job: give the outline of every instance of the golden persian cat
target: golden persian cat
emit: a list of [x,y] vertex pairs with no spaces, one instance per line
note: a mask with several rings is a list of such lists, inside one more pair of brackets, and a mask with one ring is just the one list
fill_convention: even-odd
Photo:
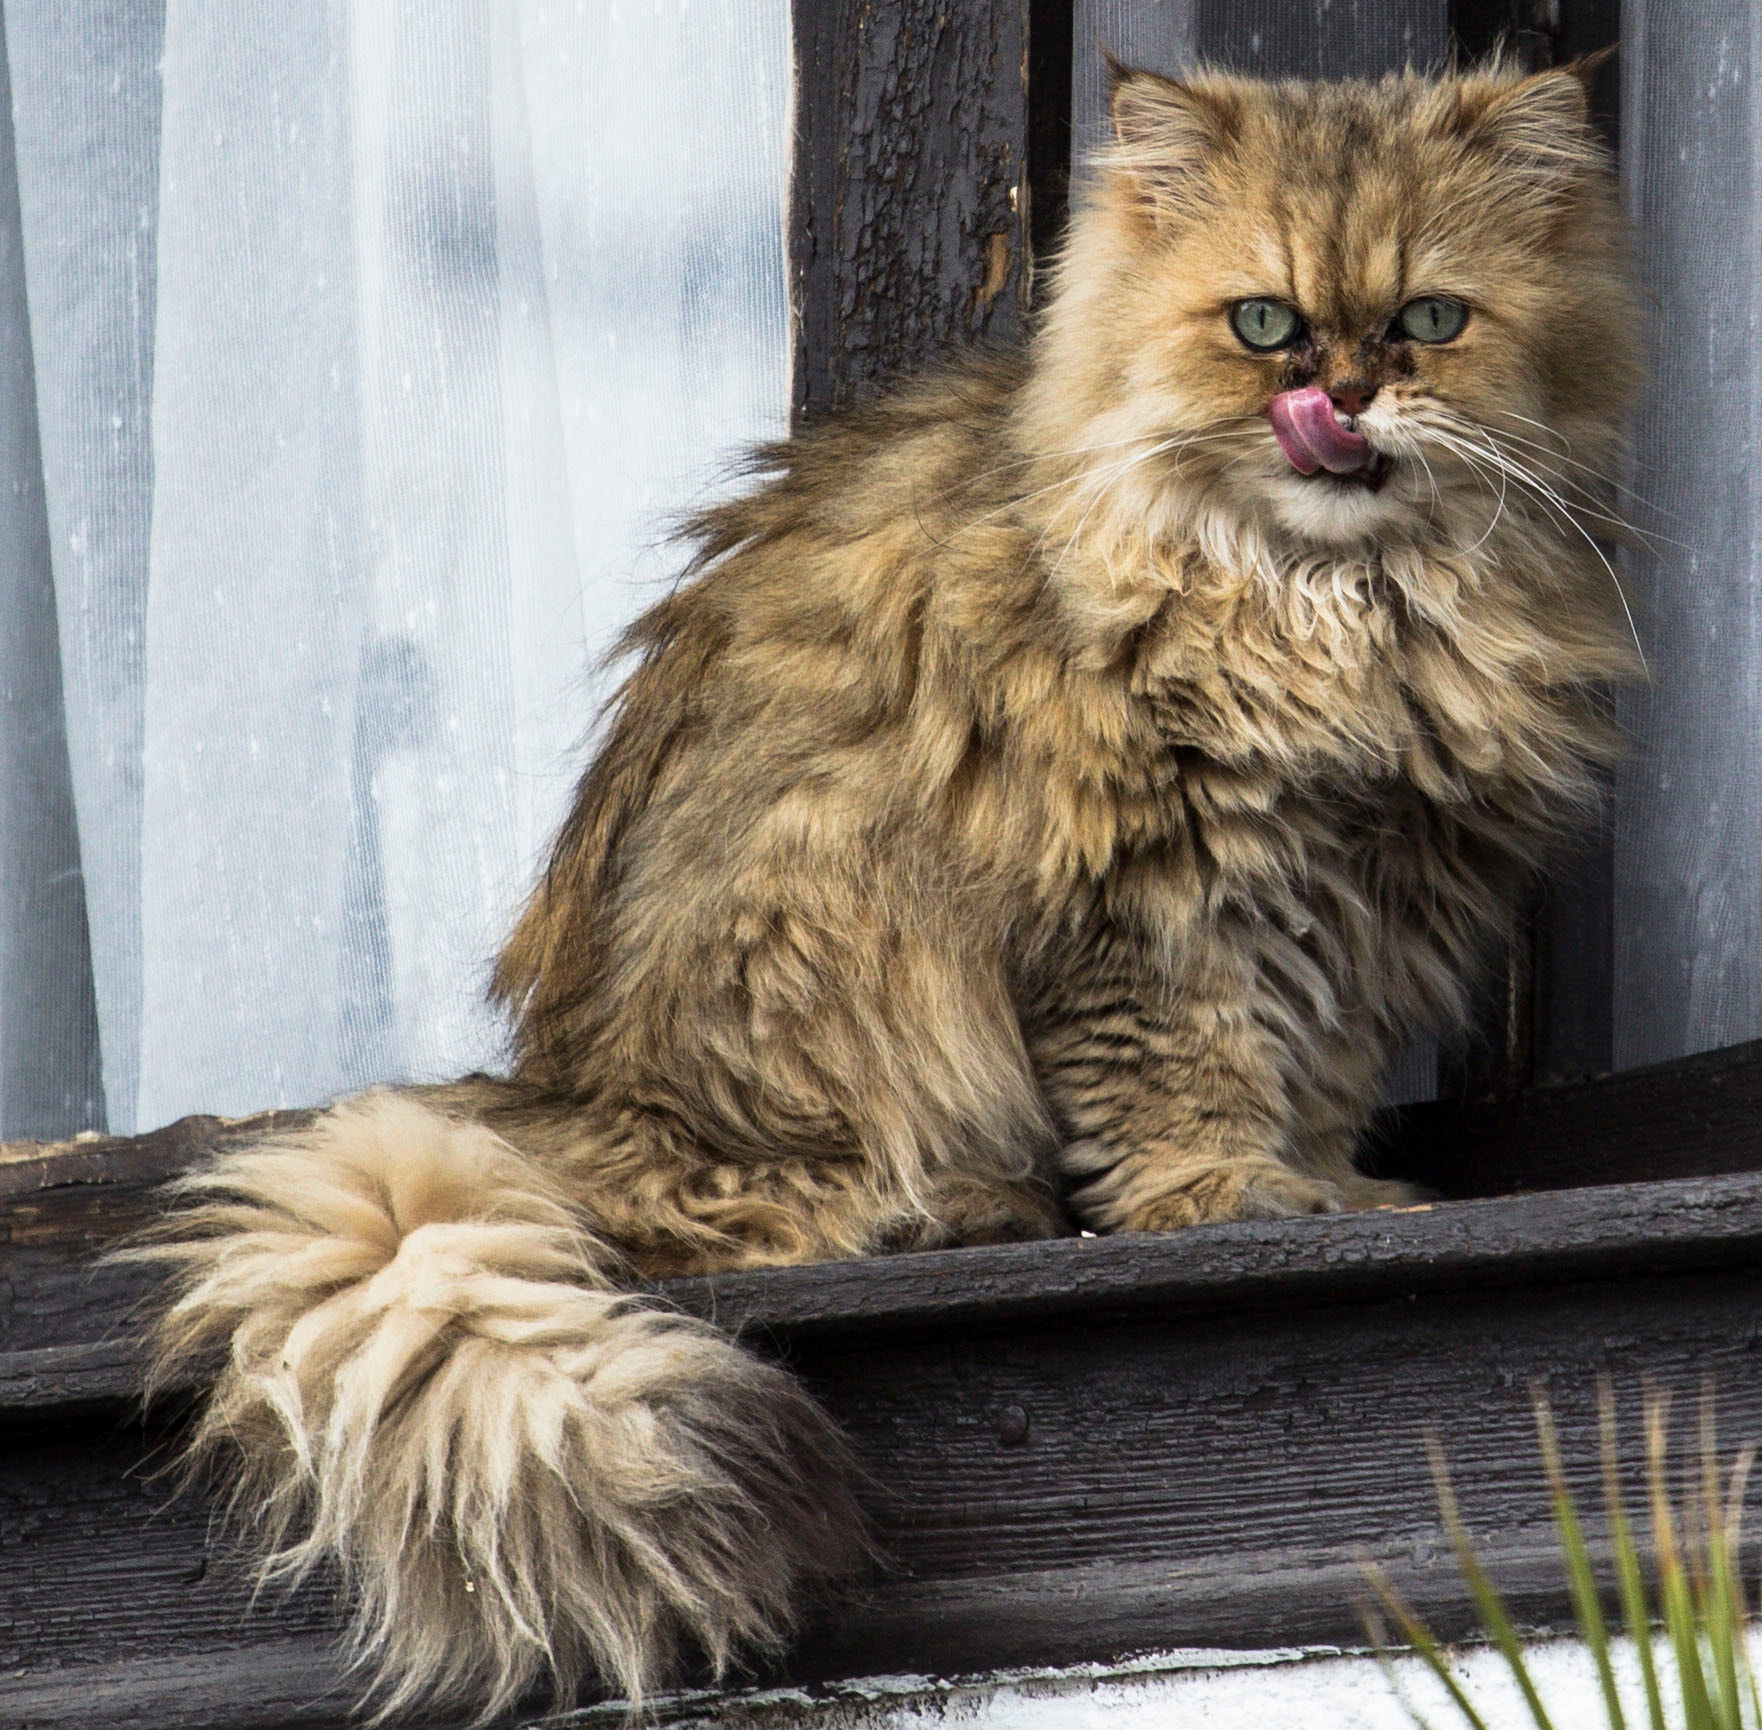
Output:
[[1602,694],[1633,660],[1620,596],[1591,538],[1635,374],[1636,311],[1612,176],[1575,71],[1494,71],[1330,85],[1118,74],[1113,125],[1026,352],[981,360],[762,454],[757,486],[700,517],[688,578],[629,633],[638,661],[495,978],[516,1027],[511,1075],[363,1096],[188,1180],[152,1254],[171,1268],[164,1361],[216,1369],[194,1453],[243,1449],[236,1489],[277,1577],[337,1564],[353,1598],[356,1647],[380,1703],[499,1710],[547,1674],[565,1695],[591,1672],[638,1700],[687,1653],[721,1666],[782,1639],[804,1590],[859,1555],[864,1540],[835,1431],[785,1375],[721,1334],[630,1295],[640,1278],[1062,1233],[1136,1231],[1363,1207],[1401,1193],[1354,1171],[1354,1146],[1403,1031],[1458,1029],[1475,968],[1535,865],[1589,808],[1613,743]]

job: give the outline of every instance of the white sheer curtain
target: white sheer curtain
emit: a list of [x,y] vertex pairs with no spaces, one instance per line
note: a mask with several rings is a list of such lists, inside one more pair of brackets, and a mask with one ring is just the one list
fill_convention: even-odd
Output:
[[484,972],[563,810],[605,683],[597,658],[678,565],[664,538],[670,515],[721,483],[734,448],[784,429],[789,345],[783,246],[789,91],[788,9],[778,0],[235,0],[5,1],[23,246],[73,807],[86,890],[105,1106],[112,1130],[141,1130],[193,1110],[236,1112],[321,1099],[375,1079],[436,1076],[498,1061],[503,1031],[482,1005]]

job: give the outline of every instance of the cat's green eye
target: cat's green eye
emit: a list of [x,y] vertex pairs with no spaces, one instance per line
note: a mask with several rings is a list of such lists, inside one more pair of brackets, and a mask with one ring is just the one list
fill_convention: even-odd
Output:
[[1271,351],[1288,345],[1300,333],[1302,322],[1299,314],[1288,305],[1271,299],[1253,298],[1236,303],[1231,312],[1232,327],[1244,344],[1255,351]]
[[1412,300],[1400,310],[1397,320],[1400,330],[1408,337],[1421,342],[1434,344],[1448,342],[1460,334],[1467,321],[1468,309],[1461,302],[1443,297],[1429,296]]

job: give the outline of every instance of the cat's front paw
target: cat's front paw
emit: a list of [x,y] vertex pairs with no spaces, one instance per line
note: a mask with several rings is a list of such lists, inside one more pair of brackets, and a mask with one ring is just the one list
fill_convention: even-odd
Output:
[[1398,1208],[1428,1205],[1441,1199],[1438,1192],[1399,1180],[1384,1180],[1355,1176],[1342,1185],[1348,1208],[1359,1210],[1393,1207]]
[[949,1179],[935,1187],[924,1213],[902,1222],[898,1230],[887,1239],[885,1247],[890,1251],[1035,1241],[1071,1234],[1073,1226],[1050,1192],[1034,1184],[985,1183],[977,1180]]
[[1155,1194],[1141,1198],[1128,1196],[1112,1229],[1127,1231],[1170,1231],[1200,1224],[1336,1213],[1355,1205],[1338,1183],[1306,1176],[1269,1157],[1254,1157],[1209,1164],[1184,1175]]

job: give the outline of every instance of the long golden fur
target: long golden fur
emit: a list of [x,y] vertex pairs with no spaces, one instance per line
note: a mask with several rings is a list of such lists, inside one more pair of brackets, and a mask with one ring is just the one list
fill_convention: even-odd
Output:
[[[1573,73],[1324,85],[1120,76],[1112,147],[1056,270],[1053,300],[1025,355],[979,361],[760,456],[761,484],[700,518],[689,578],[630,632],[639,661],[494,981],[517,1030],[512,1076],[363,1099],[195,1179],[158,1253],[178,1268],[167,1354],[223,1359],[197,1446],[242,1442],[276,1572],[335,1558],[360,1602],[360,1651],[387,1702],[440,1698],[495,1711],[550,1668],[570,1687],[586,1666],[639,1695],[688,1647],[713,1659],[783,1638],[800,1588],[846,1564],[860,1543],[835,1436],[781,1376],[714,1335],[620,1296],[629,1279],[920,1247],[1338,1210],[1399,1194],[1356,1173],[1352,1150],[1403,1032],[1460,1030],[1475,968],[1527,876],[1593,803],[1613,742],[1599,693],[1633,666],[1620,595],[1592,540],[1634,376],[1635,313],[1610,175]],[[1379,481],[1295,470],[1267,420],[1274,396],[1317,388],[1356,406]],[[1231,306],[1258,295],[1301,309],[1305,340],[1263,355],[1232,333]],[[1426,293],[1470,308],[1454,342],[1408,341],[1391,321]]]

